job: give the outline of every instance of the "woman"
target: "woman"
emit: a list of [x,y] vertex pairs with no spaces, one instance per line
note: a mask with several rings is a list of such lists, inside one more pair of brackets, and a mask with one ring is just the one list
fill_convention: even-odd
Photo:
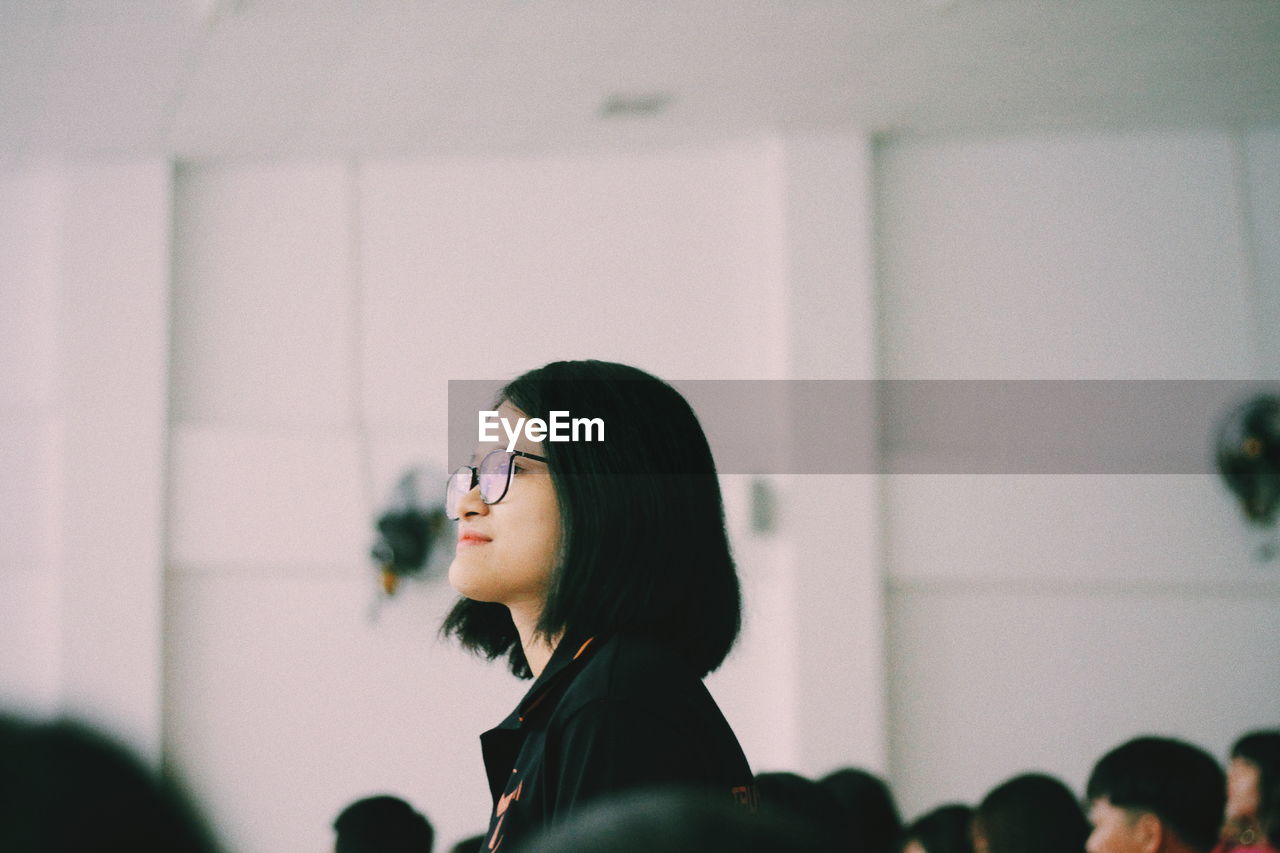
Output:
[[1268,805],[1280,801],[1280,730],[1266,730],[1248,733],[1239,739],[1232,748],[1227,771],[1227,797],[1223,837],[1214,853],[1276,853],[1276,849],[1266,836],[1269,831],[1274,835],[1277,827],[1268,825],[1277,820],[1268,813]]
[[752,775],[736,739],[701,680],[724,660],[740,628],[740,592],[725,532],[722,503],[709,446],[692,410],[673,388],[645,372],[612,362],[555,362],[520,376],[501,391],[497,411],[511,425],[522,417],[549,420],[553,411],[604,422],[604,441],[534,441],[523,431],[511,451],[482,444],[472,464],[458,469],[448,482],[447,511],[458,523],[458,548],[448,576],[461,596],[442,630],[491,660],[504,654],[514,675],[535,681],[510,717],[480,737],[494,805],[485,849],[511,849],[536,830],[557,823],[586,801],[627,788],[671,784],[704,786],[753,805]]
[[1091,828],[1077,799],[1062,782],[1048,775],[1033,773],[1015,777],[994,788],[982,801],[974,813],[972,830],[975,853],[1083,853]]

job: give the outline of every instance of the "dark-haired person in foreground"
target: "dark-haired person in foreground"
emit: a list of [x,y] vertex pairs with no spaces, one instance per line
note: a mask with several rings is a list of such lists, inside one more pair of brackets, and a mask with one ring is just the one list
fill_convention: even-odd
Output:
[[7,853],[216,853],[218,847],[202,816],[171,774],[153,771],[134,752],[112,736],[71,720],[43,721],[0,715],[0,851]]
[[335,834],[335,853],[431,853],[434,842],[434,829],[428,820],[403,799],[390,795],[379,795],[360,799],[345,807],[332,823]]
[[973,853],[971,825],[974,810],[970,806],[960,803],[948,803],[939,806],[920,816],[905,828],[900,846],[901,853]]
[[1140,737],[1117,747],[1100,759],[1089,778],[1086,792],[1093,829],[1086,846],[1087,853],[1208,853],[1216,843],[1226,798],[1225,775],[1214,759],[1204,750],[1181,741],[1159,737]]
[[895,853],[903,828],[900,814],[893,796],[887,784],[878,776],[860,768],[845,767],[832,772],[819,780],[819,784],[836,798],[840,815],[839,828],[843,849],[856,853]]
[[637,789],[598,799],[566,821],[535,836],[519,853],[829,853],[846,849],[833,844],[810,824],[785,813],[755,812],[741,808],[709,791],[674,788],[655,789]]
[[971,827],[975,853],[1083,853],[1090,828],[1076,796],[1059,779],[1040,773],[1029,773],[1017,776],[997,786],[984,797],[974,813]]
[[828,849],[847,849],[839,833],[842,828],[843,810],[835,795],[818,782],[793,772],[775,771],[756,774],[755,781],[760,813],[769,817],[776,816],[801,823],[826,840]]
[[1268,836],[1280,837],[1280,815],[1274,814],[1280,802],[1280,730],[1261,730],[1246,733],[1232,746],[1227,772],[1227,800],[1222,838],[1214,853],[1277,853],[1274,841],[1269,841]]
[[458,546],[448,577],[461,597],[442,630],[490,659],[505,655],[514,675],[535,680],[513,713],[480,738],[494,805],[484,848],[509,852],[536,830],[558,824],[591,800],[629,788],[677,784],[707,788],[728,802],[755,804],[752,774],[736,738],[701,680],[727,656],[740,627],[740,591],[726,536],[721,495],[708,443],[692,410],[676,390],[645,372],[612,362],[555,362],[518,377],[501,391],[495,409],[508,424],[562,412],[573,418],[600,419],[604,440],[552,441],[520,431],[514,448],[480,442],[470,465],[458,469],[449,481],[445,510],[457,522]]

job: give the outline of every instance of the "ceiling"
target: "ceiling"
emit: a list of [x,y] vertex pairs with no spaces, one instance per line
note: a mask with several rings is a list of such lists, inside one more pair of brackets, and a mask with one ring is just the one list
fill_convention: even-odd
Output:
[[198,0],[0,0],[0,167],[63,157],[161,156],[194,159],[274,158],[318,155],[538,152],[699,141],[832,128],[903,134],[997,134],[1089,129],[1236,127],[1280,123],[1280,0]]

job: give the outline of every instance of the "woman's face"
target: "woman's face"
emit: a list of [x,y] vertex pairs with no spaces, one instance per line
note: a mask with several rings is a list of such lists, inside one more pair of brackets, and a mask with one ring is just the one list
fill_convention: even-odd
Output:
[[[540,612],[546,598],[552,572],[558,559],[561,539],[561,521],[557,498],[546,463],[518,456],[513,459],[514,469],[508,493],[497,503],[488,506],[481,500],[478,488],[474,488],[459,501],[458,541],[454,560],[449,569],[450,584],[462,595],[477,601],[502,603],[510,607],[534,608]],[[505,401],[498,409],[499,415],[513,425],[526,414]],[[522,433],[514,449],[543,456],[542,443],[529,441]],[[473,465],[496,446],[488,443],[477,450]]]
[[1227,795],[1226,816],[1228,820],[1250,819],[1256,816],[1259,808],[1259,794],[1260,772],[1259,767],[1252,762],[1242,758],[1232,758],[1228,766],[1227,775]]

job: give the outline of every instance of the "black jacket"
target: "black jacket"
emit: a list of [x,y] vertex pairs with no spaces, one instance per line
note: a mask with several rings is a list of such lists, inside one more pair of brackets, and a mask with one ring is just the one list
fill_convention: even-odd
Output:
[[755,796],[752,773],[734,734],[696,672],[664,645],[638,635],[619,635],[611,638],[561,642],[544,670],[512,714],[480,738],[495,808],[482,850],[518,851],[519,844],[537,830],[556,823],[590,799],[631,787],[676,784],[714,787],[754,808]]

